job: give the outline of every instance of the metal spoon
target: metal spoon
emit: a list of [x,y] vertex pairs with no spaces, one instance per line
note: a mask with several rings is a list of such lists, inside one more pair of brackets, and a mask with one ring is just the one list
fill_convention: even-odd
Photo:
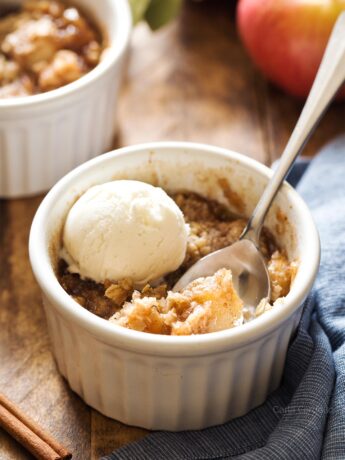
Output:
[[263,257],[259,249],[259,239],[263,224],[268,211],[288,172],[320,120],[345,79],[345,13],[341,13],[334,27],[316,77],[309,95],[299,119],[282,155],[278,168],[268,183],[241,236],[239,241],[225,248],[205,256],[192,266],[179,280],[174,286],[173,291],[181,291],[188,283],[197,278],[214,274],[218,269],[227,268],[232,271],[234,286],[246,306],[257,306],[261,299],[270,297],[270,282],[266,265]]

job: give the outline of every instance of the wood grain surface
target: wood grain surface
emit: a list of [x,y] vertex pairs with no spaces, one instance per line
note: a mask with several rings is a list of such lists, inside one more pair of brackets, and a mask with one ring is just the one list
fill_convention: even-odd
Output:
[[[153,34],[143,24],[135,30],[127,73],[119,108],[118,134],[114,146],[119,146],[155,140],[186,140],[210,143],[236,150],[269,164],[279,156],[298,117],[302,104],[267,83],[253,67],[238,40],[234,23],[234,2],[227,0],[210,0],[200,3],[186,2],[180,18],[162,30]],[[52,356],[38,287],[35,282],[29,265],[27,246],[29,229],[34,214],[41,197],[8,201],[0,199],[0,390],[74,452],[74,459],[93,460],[121,446],[146,434],[144,430],[128,427],[104,417],[84,404],[69,388],[57,371]],[[305,153],[312,156],[326,142],[338,133],[345,131],[345,105],[340,103],[333,105],[308,145]],[[22,460],[31,458],[16,442],[0,429],[0,460]]]

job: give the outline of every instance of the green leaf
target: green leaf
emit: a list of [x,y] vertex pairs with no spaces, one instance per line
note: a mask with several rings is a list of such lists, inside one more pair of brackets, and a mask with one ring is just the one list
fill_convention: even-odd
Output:
[[138,23],[144,16],[146,11],[148,8],[151,2],[151,0],[129,0],[130,6],[132,11],[133,23],[134,24]]
[[183,0],[151,0],[144,17],[153,31],[164,25],[174,18],[175,18],[179,11]]

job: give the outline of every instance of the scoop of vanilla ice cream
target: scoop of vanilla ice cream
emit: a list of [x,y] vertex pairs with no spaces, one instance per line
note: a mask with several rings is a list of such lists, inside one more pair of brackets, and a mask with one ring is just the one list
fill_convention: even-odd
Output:
[[162,189],[142,182],[129,180],[118,180],[91,187],[77,200],[68,213],[63,232],[63,257],[69,265],[69,270],[100,283],[108,280],[115,281],[125,278],[131,278],[138,287],[179,268],[184,259],[186,251],[188,231],[182,212],[176,204]]

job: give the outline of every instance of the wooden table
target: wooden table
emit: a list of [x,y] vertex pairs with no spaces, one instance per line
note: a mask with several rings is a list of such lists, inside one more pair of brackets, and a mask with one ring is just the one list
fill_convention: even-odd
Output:
[[[210,0],[202,3],[187,2],[178,21],[153,34],[144,26],[138,27],[134,34],[128,73],[122,95],[119,113],[119,128],[115,146],[158,140],[185,140],[211,143],[239,151],[268,164],[278,157],[295,123],[302,104],[267,83],[256,71],[247,57],[237,37],[234,22],[234,2],[230,0]],[[68,387],[57,371],[51,353],[39,291],[32,275],[28,259],[27,242],[31,220],[43,196],[33,198],[0,202],[0,391],[2,391],[74,452],[74,458],[82,460],[94,459],[146,434],[144,430],[128,427],[104,417],[84,404]],[[328,140],[345,130],[345,107],[343,103],[333,105],[305,150],[311,156]],[[0,458],[18,460],[32,458],[4,432],[0,430]]]

